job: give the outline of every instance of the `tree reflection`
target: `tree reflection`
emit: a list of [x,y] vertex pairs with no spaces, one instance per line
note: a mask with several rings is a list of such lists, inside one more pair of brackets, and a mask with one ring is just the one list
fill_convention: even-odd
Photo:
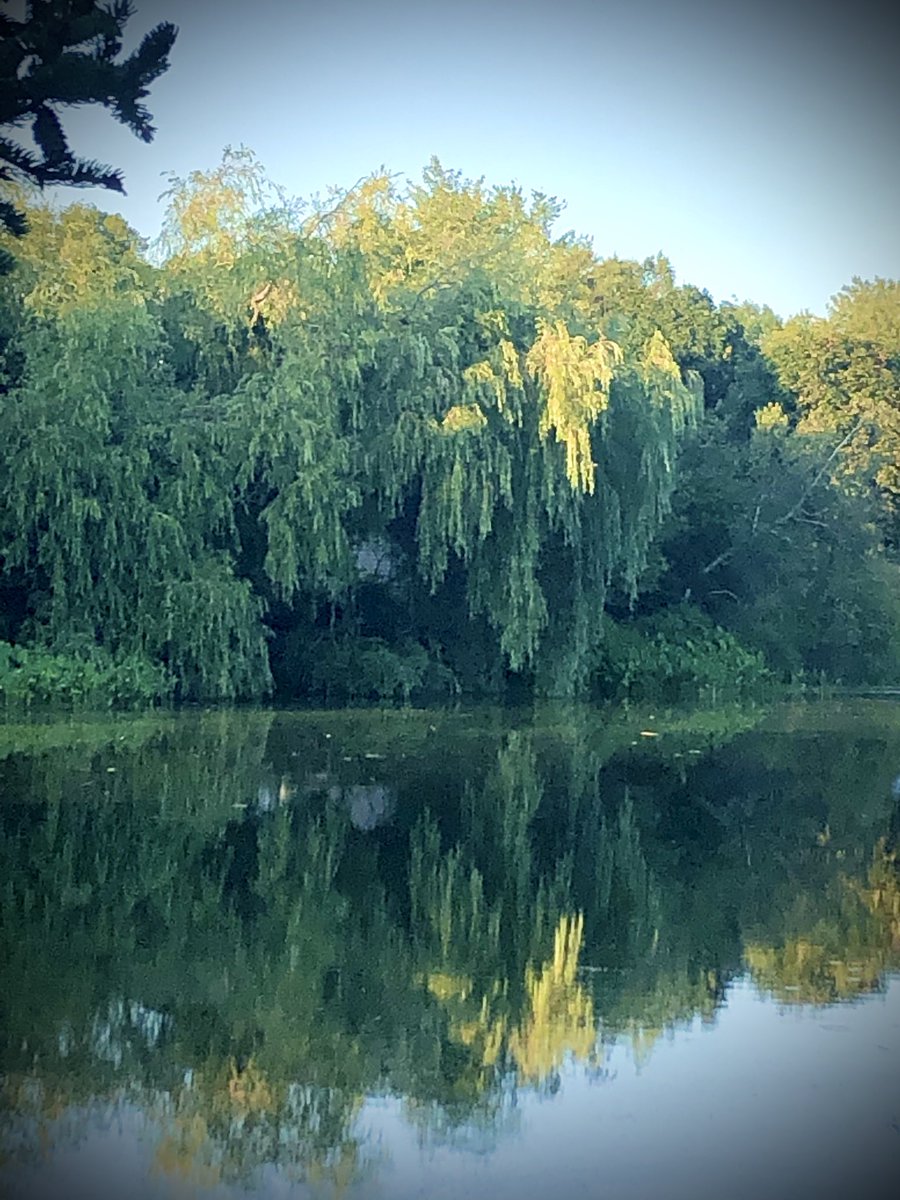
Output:
[[393,713],[197,715],[48,735],[47,745],[0,742],[4,802],[0,846],[2,1146],[16,1162],[78,1135],[92,1113],[136,1106],[155,1132],[154,1169],[202,1191],[220,1181],[253,1180],[264,1166],[338,1191],[373,1167],[359,1118],[366,1096],[395,1096],[429,1138],[478,1137],[486,1145],[513,1119],[518,1091],[553,1092],[569,1063],[599,1074],[609,1043],[624,1040],[641,1063],[665,1029],[697,1018],[713,1021],[731,980],[744,970],[780,1003],[826,1003],[863,996],[900,964],[900,881],[890,767],[900,749],[900,728],[880,728],[867,739],[855,728],[816,743],[752,731],[743,712],[730,738],[722,717],[659,717],[660,738],[639,740],[645,718],[620,714],[604,722],[574,709],[562,715]]
[[837,897],[831,913],[822,916],[815,925],[778,945],[748,944],[744,954],[754,981],[784,1004],[822,1004],[851,999],[879,989],[885,972],[900,964],[900,876],[896,851],[889,850],[886,837],[875,845],[871,865],[863,880],[841,875],[836,884]]

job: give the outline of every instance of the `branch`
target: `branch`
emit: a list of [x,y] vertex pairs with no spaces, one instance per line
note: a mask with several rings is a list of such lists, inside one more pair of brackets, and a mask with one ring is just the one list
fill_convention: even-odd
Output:
[[407,318],[413,313],[422,297],[428,292],[442,286],[450,286],[454,281],[454,276],[458,282],[461,273],[470,272],[511,243],[517,231],[513,229],[496,245],[490,247],[481,253],[467,259],[462,259],[453,264],[439,275],[433,278],[415,293],[412,303],[404,314]]
[[701,574],[707,575],[717,568],[730,560],[735,552],[732,546],[718,555],[708,564],[702,568]]
[[860,418],[850,431],[841,439],[831,452],[811,483],[805,488],[798,500],[790,510],[774,522],[777,526],[795,518],[802,509],[806,500],[819,484],[833,461],[846,444],[850,441],[864,424],[863,418]]
[[340,197],[331,209],[314,214],[304,224],[301,230],[301,235],[312,237],[322,224],[337,214],[355,192],[371,176],[363,175],[349,188],[340,193]]
[[815,526],[824,529],[828,528],[827,523],[817,518],[812,517],[801,512],[794,514],[793,519],[797,521]]

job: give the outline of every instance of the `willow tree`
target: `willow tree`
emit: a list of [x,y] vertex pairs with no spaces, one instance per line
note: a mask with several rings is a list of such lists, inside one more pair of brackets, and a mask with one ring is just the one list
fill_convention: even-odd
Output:
[[345,344],[353,369],[341,380],[339,411],[366,520],[359,533],[393,540],[399,558],[414,562],[416,581],[439,595],[451,574],[461,575],[468,616],[487,620],[504,661],[512,671],[538,670],[545,691],[571,691],[583,681],[608,585],[618,576],[633,590],[654,531],[671,495],[676,439],[695,408],[697,391],[686,385],[658,331],[635,354],[625,355],[593,318],[587,281],[592,259],[584,244],[550,237],[558,206],[541,195],[528,202],[516,188],[487,189],[431,164],[422,185],[397,194],[389,178],[371,179],[316,229],[335,257],[353,265],[353,289],[362,271],[366,288],[353,306],[357,325]]
[[263,618],[309,642],[327,614],[352,612],[362,582],[364,550],[377,542],[388,549],[390,602],[404,611],[408,637],[451,662],[475,626],[484,631],[484,674],[523,673],[547,693],[571,693],[585,682],[608,587],[615,580],[632,593],[671,493],[678,436],[696,409],[700,384],[682,374],[659,330],[620,346],[591,296],[591,249],[573,238],[554,239],[555,201],[461,179],[433,162],[420,185],[401,189],[383,174],[305,210],[267,187],[251,154],[229,152],[219,170],[172,181],[165,245],[157,267],[143,260],[131,231],[91,210],[41,217],[19,251],[20,267],[11,297],[20,367],[0,417],[7,428],[4,561],[33,616],[21,632],[63,645],[75,635],[166,662],[186,695],[258,695],[268,684]]
[[18,365],[0,405],[0,457],[4,482],[0,511],[3,589],[23,618],[15,637],[69,650],[102,645],[115,655],[135,654],[167,664],[186,694],[227,696],[261,691],[269,681],[258,601],[233,572],[233,520],[227,464],[208,421],[173,384],[168,344],[154,297],[155,276],[140,255],[136,238],[120,219],[75,206],[57,217],[43,210],[30,213],[30,231],[13,246],[20,268],[5,281],[7,303],[18,313],[10,360]]

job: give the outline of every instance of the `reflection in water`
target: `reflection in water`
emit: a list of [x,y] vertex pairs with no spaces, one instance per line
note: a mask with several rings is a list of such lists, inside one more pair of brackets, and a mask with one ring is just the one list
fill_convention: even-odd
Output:
[[[93,1143],[114,1116],[133,1139],[132,1181],[94,1180],[95,1196],[138,1183],[162,1197],[184,1187],[209,1195],[249,1188],[266,1195],[274,1178],[318,1194],[406,1194],[389,1164],[407,1128],[431,1145],[485,1150],[501,1161],[532,1098],[549,1104],[528,1137],[538,1138],[575,1078],[623,1090],[621,1052],[650,1077],[662,1035],[714,1023],[745,978],[765,997],[794,1009],[866,998],[900,967],[899,815],[889,769],[900,751],[900,710],[874,704],[777,712],[659,715],[654,740],[634,736],[651,719],[554,708],[527,720],[515,713],[205,714],[99,724],[0,730],[0,949],[5,987],[0,1002],[0,1185],[28,1196],[42,1179],[51,1196],[55,1166]],[[379,1147],[365,1131],[377,1098],[396,1107],[393,1131]],[[521,1198],[544,1191],[534,1179],[509,1188]]]
[[347,805],[350,822],[355,828],[366,831],[370,830],[390,819],[393,809],[394,798],[389,788],[379,784],[362,785],[356,784],[344,789],[338,789],[337,795],[343,797]]
[[825,1004],[852,999],[879,989],[885,972],[900,963],[900,877],[896,850],[888,850],[886,838],[880,838],[874,849],[871,865],[863,881],[842,875],[837,880],[835,904],[828,918],[821,918],[814,926],[778,945],[747,944],[744,958],[755,981],[785,1004]]
[[510,1052],[525,1083],[538,1083],[555,1075],[569,1053],[578,1061],[586,1060],[593,1049],[596,1035],[592,997],[576,978],[584,918],[579,914],[576,918],[561,917],[555,933],[553,957],[536,970],[530,965],[526,971],[527,1010],[510,1039]]

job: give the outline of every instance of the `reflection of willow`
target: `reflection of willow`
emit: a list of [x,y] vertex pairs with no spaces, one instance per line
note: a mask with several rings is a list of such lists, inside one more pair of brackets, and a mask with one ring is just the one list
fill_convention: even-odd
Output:
[[895,850],[890,850],[884,837],[877,845],[865,881],[842,877],[833,919],[821,919],[814,927],[777,945],[750,943],[745,948],[746,963],[757,986],[772,993],[783,1004],[821,1004],[851,999],[879,988],[885,971],[900,967],[900,871]]
[[867,880],[867,886],[860,890],[860,895],[875,918],[881,923],[886,935],[889,939],[892,963],[900,962],[900,863],[897,849],[889,847],[887,838],[882,838],[877,845]]
[[[508,736],[481,793],[467,792],[458,844],[442,848],[440,825],[426,813],[420,819],[411,842],[410,890],[412,925],[428,990],[447,1016],[447,1037],[460,1051],[444,1100],[487,1102],[510,1068],[521,1084],[552,1085],[567,1055],[583,1062],[597,1053],[599,1017],[591,990],[599,976],[578,973],[587,921],[595,935],[591,953],[616,964],[615,976],[604,974],[604,1032],[628,1037],[637,1058],[645,1058],[660,1032],[677,1020],[714,1011],[723,993],[716,972],[692,970],[670,959],[659,940],[664,914],[660,885],[647,866],[634,806],[627,789],[613,808],[600,794],[598,764],[573,755],[557,757],[547,774],[540,771],[530,730]],[[638,962],[651,964],[633,995],[621,985],[621,971],[632,972]],[[555,783],[555,792],[546,793],[544,779]]]
[[587,1059],[595,1048],[596,1032],[592,998],[576,977],[582,942],[583,916],[561,917],[556,929],[552,956],[540,965],[527,964],[524,980],[525,1001],[522,1014],[516,1022],[506,1002],[508,990],[498,983],[480,994],[470,977],[434,972],[427,979],[428,989],[448,1013],[450,1039],[470,1049],[472,1070],[466,1081],[479,1087],[487,1086],[504,1059],[504,1049],[521,1083],[541,1084],[560,1068],[568,1055],[581,1062]]
[[[454,737],[451,718],[425,718],[356,713],[344,716],[190,715],[133,742],[110,736],[40,755],[12,754],[1,763],[8,792],[28,799],[0,807],[0,956],[0,1061],[6,1110],[63,1140],[88,1108],[136,1104],[160,1133],[157,1168],[201,1182],[245,1178],[267,1164],[298,1178],[340,1180],[365,1168],[366,1150],[356,1139],[359,1097],[387,1092],[403,1095],[430,1129],[495,1134],[513,1116],[516,1085],[552,1089],[566,1060],[591,1061],[601,1036],[629,1040],[640,1059],[672,1022],[713,1014],[739,958],[751,917],[758,932],[747,956],[759,979],[814,999],[859,993],[898,955],[897,863],[883,843],[866,879],[844,886],[839,875],[858,869],[809,837],[809,809],[819,818],[820,776],[810,775],[803,804],[779,804],[779,821],[756,822],[752,874],[702,800],[705,788],[721,789],[721,759],[703,776],[700,755],[672,754],[664,736],[609,762],[620,735],[591,721],[553,731],[488,726]],[[366,831],[350,824],[345,795],[373,782],[394,789],[394,823]],[[843,842],[865,861],[856,806],[848,806]],[[286,772],[297,788],[265,806],[256,798]],[[785,946],[783,913],[804,936]],[[819,947],[817,968],[800,942]],[[836,961],[856,975],[835,979]]]
[[340,813],[309,819],[298,837],[289,804],[261,819],[246,803],[257,794],[272,713],[192,717],[135,750],[109,739],[100,752],[93,738],[79,755],[50,753],[11,764],[30,803],[4,808],[0,854],[0,951],[7,986],[0,996],[0,1101],[3,1148],[23,1159],[80,1137],[95,1120],[105,1125],[120,1109],[138,1110],[158,1139],[155,1168],[197,1185],[248,1176],[263,1164],[276,1164],[289,1175],[339,1184],[361,1170],[362,1157],[352,1130],[360,1097],[373,1072],[358,1056],[358,1039],[322,1014],[323,980],[332,967],[345,915],[332,883],[346,828]]
[[[429,990],[447,1015],[449,1040],[465,1052],[447,1100],[486,1100],[510,1068],[524,1085],[552,1085],[567,1056],[583,1062],[596,1054],[598,1022],[588,978],[577,973],[585,935],[585,901],[595,930],[628,959],[638,949],[651,954],[659,935],[660,897],[643,855],[634,809],[627,794],[611,813],[599,794],[597,763],[585,763],[586,755],[563,755],[549,775],[557,784],[554,795],[546,796],[531,733],[518,731],[506,739],[481,794],[469,789],[463,811],[462,837],[457,845],[443,850],[438,824],[425,814],[412,839],[410,881],[412,924],[422,957],[430,964],[423,974]],[[638,1053],[648,1036],[647,1021],[640,1020],[628,1031]]]
[[248,1181],[262,1164],[278,1165],[287,1178],[323,1186],[328,1195],[339,1196],[368,1169],[365,1154],[351,1130],[360,1102],[331,1089],[273,1083],[251,1059],[240,1071],[233,1061],[190,1072],[184,1082],[168,1090],[134,1085],[86,1095],[73,1079],[52,1080],[33,1074],[9,1074],[0,1081],[0,1110],[3,1114],[3,1135],[0,1141],[0,1159],[40,1157],[55,1145],[80,1139],[91,1122],[107,1127],[122,1111],[138,1106],[148,1134],[156,1139],[152,1161],[152,1171],[201,1189],[237,1179]]
[[532,935],[534,905],[544,917],[550,901],[546,884],[541,886],[536,899],[531,822],[541,802],[542,790],[529,734],[513,731],[499,750],[496,765],[479,791],[467,785],[462,804],[462,836],[459,843],[445,852],[441,844],[441,828],[426,810],[412,834],[409,882],[413,932],[424,946],[434,945],[445,964],[452,956],[463,964],[467,974],[485,968],[495,977],[501,956],[513,964],[524,957],[520,938]]
[[540,1082],[560,1067],[569,1053],[577,1060],[586,1060],[595,1046],[596,1034],[592,999],[576,978],[583,931],[583,915],[571,918],[561,917],[555,933],[553,957],[536,970],[530,964],[526,971],[526,991],[529,1003],[525,1018],[510,1036],[510,1052],[524,1081]]
[[237,1175],[244,1178],[261,1164],[278,1164],[288,1178],[325,1186],[330,1195],[342,1195],[366,1168],[359,1144],[351,1133],[351,1125],[362,1099],[351,1101],[331,1090],[272,1083],[253,1059],[239,1070],[232,1059],[225,1074],[220,1070],[208,1077],[201,1073],[159,1106],[156,1115],[162,1131],[154,1156],[154,1170],[167,1175],[176,1175],[194,1184],[214,1184]]
[[[541,1084],[562,1064],[567,1052],[584,1059],[595,1043],[595,1025],[591,998],[575,976],[583,939],[584,917],[567,915],[571,891],[571,857],[563,854],[549,871],[537,872],[533,821],[542,801],[543,790],[530,732],[512,731],[499,749],[496,764],[479,791],[468,787],[463,801],[461,842],[443,850],[439,825],[426,812],[412,837],[409,878],[412,926],[421,959],[428,964],[421,977],[447,1017],[446,1037],[458,1053],[446,1051],[444,1101],[456,1105],[485,1104],[490,1108],[504,1072],[512,1067],[522,1082]],[[554,950],[544,962],[548,939]]]

